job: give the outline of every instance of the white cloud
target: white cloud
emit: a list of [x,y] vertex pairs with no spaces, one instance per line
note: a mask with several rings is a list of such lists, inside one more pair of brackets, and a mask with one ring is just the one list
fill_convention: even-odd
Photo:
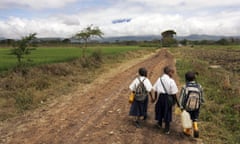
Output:
[[26,19],[22,19],[14,17],[11,17],[11,18],[4,22],[1,22],[0,20],[0,33],[1,33],[0,37],[17,38],[27,35],[30,33],[37,33],[37,37],[70,37],[75,33],[77,29],[80,29],[79,26],[73,25],[68,25],[56,20],[55,18],[51,19],[52,18],[46,19],[36,19],[30,20]]
[[[222,0],[221,2],[214,0],[208,2],[197,0],[193,1],[167,0],[158,1],[152,0],[126,0],[124,1],[118,1],[109,7],[94,7],[94,9],[90,9],[69,15],[70,14],[58,14],[43,18],[21,18],[12,16],[2,20],[0,18],[0,36],[14,38],[34,32],[38,33],[37,37],[69,37],[71,36],[85,27],[91,24],[98,27],[105,33],[104,37],[112,36],[135,35],[160,35],[163,30],[172,29],[176,31],[178,35],[200,34],[223,35],[240,35],[240,25],[239,27],[240,19],[240,11],[236,9],[229,9],[229,5],[236,6],[240,4],[240,0]],[[112,21],[118,19],[131,19],[131,22],[113,24]],[[52,4],[57,8],[62,6],[69,2],[74,2],[74,0],[65,0],[60,4],[56,5]],[[39,5],[43,5],[45,0],[42,0]],[[52,3],[57,2],[57,0],[53,0]],[[223,8],[223,6],[228,6],[227,8]],[[214,8],[218,7],[217,11]],[[5,0],[2,0],[0,4]],[[176,7],[180,5],[180,8]],[[11,2],[12,0],[7,0]]]
[[222,1],[216,0],[210,0],[212,1],[206,0],[163,0],[159,1],[153,0],[125,0],[125,2],[140,3],[151,6],[164,7],[173,7],[172,11],[173,10],[176,8],[180,7],[184,7],[188,9],[194,8],[194,9],[210,7],[215,7],[226,6],[239,5],[240,3],[240,1],[238,0],[220,0]]
[[76,0],[1,0],[0,3],[0,8],[6,8],[13,7],[11,6],[17,7],[36,9],[54,8],[59,8],[64,7],[66,4],[78,1]]

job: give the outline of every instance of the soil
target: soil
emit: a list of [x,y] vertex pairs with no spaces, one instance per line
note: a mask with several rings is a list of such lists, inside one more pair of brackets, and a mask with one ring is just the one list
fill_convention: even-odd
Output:
[[[3,144],[99,144],[103,143],[110,144],[153,144],[157,143],[168,144],[180,144],[201,143],[201,140],[190,137],[187,137],[182,134],[179,115],[174,114],[173,121],[171,124],[171,131],[170,135],[165,135],[162,130],[156,127],[156,122],[154,119],[154,103],[149,103],[148,118],[146,121],[141,121],[141,128],[136,128],[133,123],[133,118],[128,115],[130,105],[128,102],[128,97],[130,93],[128,86],[136,76],[139,68],[144,66],[148,71],[148,77],[153,84],[162,73],[163,67],[167,65],[175,65],[174,57],[164,48],[156,53],[140,58],[128,61],[110,69],[103,74],[99,75],[98,78],[89,84],[80,84],[76,90],[66,95],[57,98],[50,103],[35,110],[10,120],[6,121],[0,123],[0,143]],[[178,82],[177,76],[175,75],[174,79]]]

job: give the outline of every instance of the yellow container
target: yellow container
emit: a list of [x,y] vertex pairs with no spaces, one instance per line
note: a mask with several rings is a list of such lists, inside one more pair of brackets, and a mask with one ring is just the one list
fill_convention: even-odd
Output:
[[131,92],[129,98],[129,102],[130,104],[133,103],[134,99],[134,94],[135,93]]
[[180,115],[181,113],[181,109],[179,107],[175,107],[175,111],[173,112],[177,115]]

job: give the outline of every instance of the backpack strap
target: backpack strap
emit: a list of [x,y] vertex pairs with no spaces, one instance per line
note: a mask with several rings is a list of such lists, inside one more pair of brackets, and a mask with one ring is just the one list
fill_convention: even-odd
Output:
[[144,78],[142,82],[140,79],[140,77],[137,77],[137,79],[138,79],[140,83],[137,85],[135,85],[136,88],[139,84],[143,84],[143,85],[145,88],[144,81],[146,78]]
[[[172,96],[174,101],[177,103],[178,107],[180,107],[180,105],[176,97],[176,95],[169,95],[167,96]],[[163,83],[162,79],[160,78],[161,83],[163,87],[166,94],[168,94],[164,84]]]
[[137,77],[139,81],[139,82],[145,84],[143,83],[146,78],[144,78],[142,82],[140,79],[140,77]]
[[161,83],[163,87],[166,94],[168,94],[166,89],[161,78],[160,79]]

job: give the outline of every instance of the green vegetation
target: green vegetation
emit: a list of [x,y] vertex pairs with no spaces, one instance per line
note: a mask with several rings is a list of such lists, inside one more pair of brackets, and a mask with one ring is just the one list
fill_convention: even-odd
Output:
[[98,28],[100,27],[93,27],[92,25],[90,26],[89,26],[85,28],[78,33],[76,33],[74,37],[77,39],[85,41],[84,42],[84,47],[82,48],[83,52],[82,50],[83,57],[85,57],[85,53],[87,46],[88,43],[92,37],[96,36],[102,38],[103,32]]
[[167,30],[161,33],[162,37],[162,46],[165,47],[170,47],[177,46],[177,41],[174,37],[176,34],[177,33],[173,30]]
[[[34,65],[47,64],[59,62],[63,62],[73,60],[81,57],[82,53],[82,52],[81,48],[73,47],[64,48],[60,47],[38,47],[36,50],[32,51],[31,55],[26,55],[23,59],[23,61],[29,65]],[[103,55],[117,55],[124,52],[136,50],[141,49],[137,46],[111,46],[105,47],[98,46],[90,48],[86,51],[86,55],[90,55],[91,53],[97,49],[100,49]],[[17,66],[17,62],[15,57],[11,54],[11,48],[0,48],[0,72],[6,70],[11,69],[16,66]]]
[[19,64],[21,64],[22,60],[23,59],[25,55],[29,55],[31,51],[32,50],[33,50],[35,46],[34,47],[33,40],[37,39],[36,38],[36,33],[32,33],[34,34],[29,34],[29,35],[24,37],[20,40],[16,42],[15,41],[14,48],[12,50],[12,54],[16,56]]
[[240,90],[239,86],[240,74],[239,60],[240,56],[240,46],[198,46],[193,48],[186,47],[171,49],[173,53],[177,60],[177,71],[182,83],[184,83],[184,75],[186,71],[191,70],[196,71],[200,74],[197,78],[198,82],[201,83],[204,89],[204,94],[206,102],[202,107],[199,120],[200,120],[200,138],[203,139],[204,143],[223,143],[234,144],[240,142]]

